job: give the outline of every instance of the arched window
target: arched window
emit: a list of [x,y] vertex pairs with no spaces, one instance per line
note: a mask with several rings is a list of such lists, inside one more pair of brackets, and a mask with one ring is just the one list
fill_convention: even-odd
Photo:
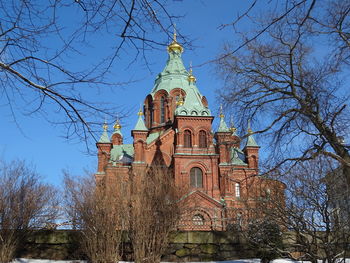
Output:
[[235,183],[235,195],[238,199],[240,196],[240,183]]
[[153,121],[153,107],[151,104],[149,108],[150,114],[150,119],[149,117],[150,121],[150,125],[148,126],[152,127]]
[[184,133],[184,147],[189,148],[193,147],[192,146],[192,139],[191,132],[189,130],[185,130]]
[[199,148],[207,148],[207,139],[206,132],[202,130],[199,133]]
[[163,95],[160,100],[160,123],[164,123],[165,121],[165,98]]
[[193,224],[198,226],[199,225],[204,225],[204,218],[201,214],[197,214],[193,216],[192,220]]
[[196,167],[195,167],[190,170],[190,186],[193,187],[202,188],[203,186],[203,179],[202,170],[200,168]]

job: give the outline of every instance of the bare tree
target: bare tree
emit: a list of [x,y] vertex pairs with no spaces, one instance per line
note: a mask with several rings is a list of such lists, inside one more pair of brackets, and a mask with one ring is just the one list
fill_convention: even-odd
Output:
[[173,174],[170,169],[159,167],[152,167],[145,173],[134,172],[134,178],[132,194],[132,199],[130,237],[134,253],[134,259],[136,263],[159,263],[164,251],[168,245],[170,232],[176,229],[176,226],[180,218],[179,202],[182,192],[174,183]]
[[[104,102],[89,101],[84,94],[87,88],[103,88],[123,84],[111,80],[109,72],[114,64],[124,55],[134,61],[139,57],[146,59],[146,51],[165,46],[171,34],[174,16],[169,14],[164,1],[152,0],[114,1],[110,0],[96,1],[90,0],[60,1],[56,0],[46,1],[19,1],[12,0],[0,2],[0,85],[1,103],[9,106],[15,121],[18,114],[32,115],[36,114],[52,123],[65,125],[68,139],[75,134],[84,139],[93,136],[94,124],[98,124],[103,117],[108,116],[114,117],[118,109],[107,106]],[[76,61],[80,61],[88,51],[91,55],[91,45],[94,45],[96,38],[111,36],[115,36],[110,44],[110,51],[92,63],[82,63],[76,66]],[[153,36],[159,34],[157,38]]]
[[58,213],[58,203],[57,192],[53,187],[41,182],[39,176],[34,169],[23,161],[13,161],[8,163],[1,161],[0,164],[0,262],[10,262],[15,256],[23,242],[33,230],[43,228],[48,224],[53,223],[57,217]]
[[243,44],[238,48],[227,46],[223,53],[217,61],[218,71],[225,80],[226,89],[222,89],[221,95],[227,106],[231,108],[233,113],[242,123],[248,118],[254,119],[260,129],[255,133],[263,133],[266,137],[271,148],[269,168],[284,166],[292,167],[298,162],[312,159],[320,155],[328,156],[336,160],[342,168],[348,184],[350,185],[350,172],[349,135],[350,127],[348,102],[349,98],[347,79],[349,72],[348,63],[350,46],[348,46],[350,1],[310,1],[288,1],[283,5],[277,5],[274,12],[265,12],[258,17],[251,14],[251,10],[247,11],[251,19],[259,25],[257,30],[248,34],[243,34]]
[[[287,185],[286,192],[286,201],[285,205],[277,205],[272,209],[261,207],[261,211],[264,216],[259,219],[265,224],[276,223],[284,233],[286,242],[285,246],[278,246],[272,242],[255,243],[262,248],[270,252],[274,252],[279,255],[286,256],[300,260],[310,260],[315,263],[320,259],[324,262],[337,262],[348,254],[349,228],[350,211],[348,205],[350,200],[348,196],[349,190],[341,181],[334,181],[335,175],[339,169],[336,169],[335,161],[328,157],[320,157],[313,160],[300,163],[287,175],[282,178]],[[261,236],[269,241],[271,237],[268,232]],[[336,206],[340,201],[345,205]],[[258,235],[252,235],[254,241]],[[271,201],[277,201],[272,198]]]
[[123,231],[128,230],[129,226],[128,206],[129,202],[128,188],[129,183],[125,182],[118,177],[110,178],[104,178],[97,182],[93,176],[78,179],[66,174],[65,177],[65,185],[68,217],[74,223],[74,227],[80,231],[82,236],[81,240],[82,250],[91,262],[117,262],[121,259],[122,253],[122,245]]

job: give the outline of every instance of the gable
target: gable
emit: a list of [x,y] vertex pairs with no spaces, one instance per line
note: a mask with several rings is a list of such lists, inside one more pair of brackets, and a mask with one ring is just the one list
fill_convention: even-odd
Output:
[[197,207],[216,208],[223,208],[223,204],[216,200],[212,198],[203,192],[198,190],[189,193],[183,197],[180,201],[182,203],[187,207]]

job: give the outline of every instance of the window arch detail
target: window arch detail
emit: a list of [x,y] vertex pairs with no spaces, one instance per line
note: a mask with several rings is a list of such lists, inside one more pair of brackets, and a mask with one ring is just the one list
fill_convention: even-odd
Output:
[[193,167],[190,171],[190,185],[191,187],[202,188],[203,186],[203,173],[201,169],[197,167]]
[[163,95],[160,99],[160,123],[164,123],[165,121],[165,98]]
[[192,220],[193,224],[199,226],[204,225],[204,220],[205,220],[203,216],[200,214],[195,214],[192,218]]
[[240,193],[240,183],[235,183],[235,197],[238,198],[239,198],[241,194]]
[[207,148],[207,135],[205,131],[204,130],[200,130],[202,131],[199,131],[199,148]]
[[189,148],[193,147],[192,146],[192,136],[191,131],[187,130],[185,130],[184,133],[184,147]]

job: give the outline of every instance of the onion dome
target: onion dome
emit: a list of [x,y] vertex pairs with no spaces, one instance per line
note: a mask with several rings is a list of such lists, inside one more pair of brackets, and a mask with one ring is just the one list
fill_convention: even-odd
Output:
[[182,53],[183,51],[183,47],[178,43],[176,38],[177,36],[175,28],[174,29],[173,40],[171,44],[168,45],[167,49],[169,53],[174,52],[178,53]]
[[192,64],[191,62],[190,66],[188,80],[190,83],[195,83],[196,82],[196,78],[197,77],[193,76]]
[[114,129],[114,130],[113,134],[117,133],[121,135],[122,135],[121,130],[122,127],[120,123],[119,119],[117,119],[113,127]]

